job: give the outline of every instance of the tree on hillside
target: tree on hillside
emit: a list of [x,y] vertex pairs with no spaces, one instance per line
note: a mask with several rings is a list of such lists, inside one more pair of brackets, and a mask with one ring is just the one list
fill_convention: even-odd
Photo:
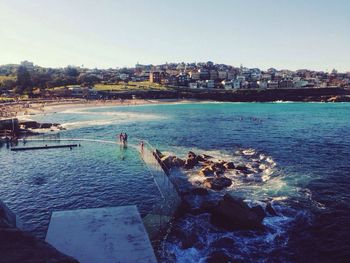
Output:
[[35,72],[36,73],[32,74],[32,83],[33,87],[34,87],[38,88],[43,89],[47,88],[47,84],[50,80],[51,82],[51,78],[50,74],[45,73],[41,73]]
[[69,66],[65,69],[65,74],[70,77],[78,77],[79,73],[77,69],[77,68]]
[[99,82],[100,80],[97,76],[93,75],[85,74],[80,74],[77,80],[79,84],[86,85],[92,85]]
[[2,80],[4,81],[0,82],[0,90],[10,90],[14,88],[15,88],[16,84],[16,81],[12,79],[5,79],[7,80]]
[[30,74],[26,68],[27,67],[21,66],[20,66],[17,71],[17,85],[16,92],[20,94],[32,94],[32,91],[33,87],[31,78]]

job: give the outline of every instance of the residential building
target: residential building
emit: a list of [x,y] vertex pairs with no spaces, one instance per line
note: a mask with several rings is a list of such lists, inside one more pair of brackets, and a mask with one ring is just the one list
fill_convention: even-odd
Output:
[[162,72],[158,71],[152,71],[151,73],[150,71],[149,80],[152,83],[161,83],[162,76]]
[[200,80],[200,73],[196,70],[192,71],[191,72],[190,70],[189,75],[191,79],[197,81],[195,80]]
[[189,84],[189,88],[193,89],[197,89],[198,87],[198,83],[196,82],[190,82]]
[[213,88],[215,88],[215,81],[213,80],[206,80],[206,87],[210,89]]
[[270,80],[272,81],[268,81],[268,88],[271,89],[277,89],[279,87],[278,82],[279,81],[274,81]]
[[228,76],[226,71],[218,71],[218,79],[223,80],[227,79],[227,75]]
[[218,78],[218,71],[216,70],[210,70],[209,74],[210,72],[210,80],[217,80]]

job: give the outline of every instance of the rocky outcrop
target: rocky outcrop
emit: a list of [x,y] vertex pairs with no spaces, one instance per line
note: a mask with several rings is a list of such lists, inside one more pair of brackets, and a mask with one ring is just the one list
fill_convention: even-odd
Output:
[[212,177],[205,179],[205,180],[203,184],[206,187],[213,190],[221,190],[227,187],[231,186],[232,182],[232,180],[226,177]]
[[194,154],[194,153],[190,151],[188,154],[188,156],[185,162],[184,168],[187,169],[191,169],[198,164],[198,160],[196,154]]
[[207,257],[205,262],[208,263],[229,263],[234,262],[232,258],[223,250],[218,250],[213,252]]
[[58,129],[65,129],[61,127],[60,124],[56,123],[39,123],[35,121],[20,121],[19,124],[21,128],[26,129],[50,129],[54,127],[56,127]]
[[24,263],[78,263],[78,261],[70,257],[63,254],[47,243],[20,229],[16,228],[16,216],[7,208],[5,204],[0,201],[0,263],[15,263],[19,262]]
[[265,216],[264,209],[260,206],[250,207],[241,199],[233,197],[229,194],[225,194],[225,195],[218,205],[213,211],[211,217],[211,222],[216,225],[224,228],[228,230],[243,229],[258,229],[263,227],[262,222]]
[[336,96],[334,96],[328,99],[327,98],[327,102],[350,102],[350,96],[340,95]]
[[164,156],[160,159],[163,164],[167,167],[169,168],[176,167],[181,167],[185,165],[185,161],[175,156],[171,155],[162,155]]

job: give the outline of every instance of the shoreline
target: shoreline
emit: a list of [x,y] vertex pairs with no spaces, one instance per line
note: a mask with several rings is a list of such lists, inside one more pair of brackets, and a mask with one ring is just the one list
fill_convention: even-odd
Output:
[[31,120],[30,116],[33,116],[41,114],[48,114],[52,113],[61,112],[68,110],[109,107],[118,106],[126,107],[131,106],[153,105],[164,104],[194,103],[199,103],[205,101],[187,99],[189,100],[181,99],[155,99],[151,100],[143,99],[134,99],[130,100],[70,100],[40,101],[32,100],[20,102],[16,102],[7,104],[0,105],[1,112],[9,113],[7,117],[0,114],[0,120],[2,119],[17,118],[21,120]]
[[[34,99],[30,100],[13,102],[0,104],[0,120],[13,118],[17,118],[20,120],[31,120],[30,116],[60,112],[68,110],[95,108],[119,106],[125,107],[130,106],[156,105],[163,104],[175,104],[198,103],[248,103],[246,102],[255,103],[316,103],[339,102],[348,102],[335,99],[339,96],[333,96],[331,100],[315,100],[305,101],[301,100],[297,101],[293,100],[258,101],[239,101],[219,100],[203,98],[182,98],[184,99],[174,98],[140,99],[122,99],[94,100],[79,99],[47,100],[44,99],[40,100]],[[344,95],[350,100],[350,96]]]

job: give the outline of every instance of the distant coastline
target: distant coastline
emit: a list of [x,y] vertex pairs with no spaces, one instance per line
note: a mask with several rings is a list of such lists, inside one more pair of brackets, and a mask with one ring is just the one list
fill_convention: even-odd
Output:
[[29,119],[31,115],[59,112],[65,110],[73,108],[99,107],[108,106],[126,106],[151,104],[172,103],[205,102],[213,101],[224,102],[350,102],[350,89],[344,88],[305,88],[301,89],[289,89],[241,90],[232,91],[222,90],[193,90],[189,89],[173,90],[160,90],[156,91],[152,90],[125,91],[113,92],[101,92],[102,99],[78,99],[74,98],[56,99],[44,99],[38,98],[0,103],[0,118],[17,117],[25,119]]

